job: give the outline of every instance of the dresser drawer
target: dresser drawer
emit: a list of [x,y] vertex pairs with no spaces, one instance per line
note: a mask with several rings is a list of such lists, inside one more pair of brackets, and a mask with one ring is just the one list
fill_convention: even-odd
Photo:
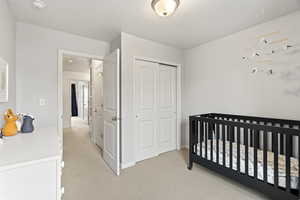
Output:
[[15,168],[0,172],[0,199],[7,200],[58,200],[57,189],[58,184],[57,177],[57,160],[52,160],[48,161],[45,161],[16,168]]

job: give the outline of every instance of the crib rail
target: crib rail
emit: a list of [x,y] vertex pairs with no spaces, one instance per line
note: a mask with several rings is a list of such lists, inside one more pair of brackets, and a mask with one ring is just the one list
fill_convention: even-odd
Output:
[[[297,181],[297,188],[291,186],[292,179],[291,172],[291,159],[300,158],[300,147],[299,143],[300,139],[299,121],[274,119],[270,118],[260,118],[235,115],[213,114],[190,116],[190,135],[189,156],[190,154],[189,168],[191,168],[194,162],[204,165],[232,178],[238,179],[242,183],[244,183],[272,196],[272,199],[300,199],[300,185]],[[300,161],[297,164],[297,178],[300,178]],[[279,181],[282,177],[282,173],[285,173],[285,182],[283,186]],[[268,173],[273,172],[273,181],[268,179]],[[262,165],[262,170],[263,176],[259,178],[259,169]],[[269,172],[271,163],[273,167]],[[284,171],[278,166],[283,166]],[[254,168],[250,170],[250,164]],[[262,159],[258,157],[262,155]],[[268,157],[272,154],[272,158]]]

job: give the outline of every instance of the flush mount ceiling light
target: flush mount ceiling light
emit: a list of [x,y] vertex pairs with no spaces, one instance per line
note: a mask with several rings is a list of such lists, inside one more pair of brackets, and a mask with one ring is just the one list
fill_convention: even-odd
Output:
[[180,3],[180,0],[153,0],[151,5],[154,11],[160,16],[164,17],[172,15],[176,10],[178,7]]
[[34,0],[33,2],[33,6],[38,9],[42,9],[46,7],[47,5],[45,1],[41,0]]

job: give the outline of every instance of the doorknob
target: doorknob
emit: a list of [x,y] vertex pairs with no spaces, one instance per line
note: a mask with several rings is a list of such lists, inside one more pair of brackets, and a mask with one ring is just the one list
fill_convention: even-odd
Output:
[[112,121],[117,121],[118,119],[116,116],[114,117],[112,117]]

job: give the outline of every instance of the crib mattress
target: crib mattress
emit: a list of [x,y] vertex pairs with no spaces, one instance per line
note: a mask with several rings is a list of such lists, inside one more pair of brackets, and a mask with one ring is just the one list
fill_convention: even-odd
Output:
[[[285,155],[278,155],[278,172],[279,170],[278,179],[278,185],[281,187],[286,187],[286,176]],[[291,170],[291,189],[298,189],[298,159],[292,157],[290,158],[291,162],[290,166]],[[274,182],[274,153],[269,151],[268,150],[267,159],[268,166],[267,169],[267,182],[273,184]],[[263,180],[264,175],[263,170],[263,151],[258,149],[257,152],[257,175],[258,179]],[[248,147],[248,176],[254,176],[254,147]],[[242,144],[240,144],[240,172],[245,174],[245,146]],[[237,143],[232,143],[232,169],[237,171]],[[230,168],[230,142],[226,141],[225,144],[225,156],[226,167]],[[218,164],[223,165],[223,142],[219,139],[219,159]],[[211,161],[211,140],[207,140],[207,159]],[[217,145],[215,139],[213,139],[213,162],[217,163],[216,155],[217,153],[216,149]],[[202,144],[202,157],[205,158],[205,141]],[[197,146],[197,154],[200,155],[200,142]]]

